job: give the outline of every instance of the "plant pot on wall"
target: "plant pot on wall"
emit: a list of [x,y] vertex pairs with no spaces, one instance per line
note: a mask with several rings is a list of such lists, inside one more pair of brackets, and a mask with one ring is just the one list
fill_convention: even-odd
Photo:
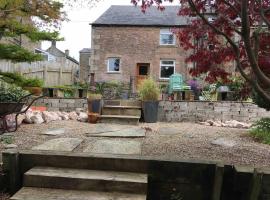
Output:
[[156,123],[158,119],[158,109],[159,101],[145,101],[142,103],[143,115],[144,121],[147,123]]
[[23,89],[28,91],[32,94],[36,96],[40,96],[42,93],[42,88],[40,87],[23,87]]

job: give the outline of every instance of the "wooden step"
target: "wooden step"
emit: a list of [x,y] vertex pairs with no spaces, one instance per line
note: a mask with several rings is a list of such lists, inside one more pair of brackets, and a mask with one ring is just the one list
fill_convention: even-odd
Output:
[[141,101],[135,100],[105,100],[103,102],[105,107],[106,106],[134,106],[141,107],[141,103],[142,105]]
[[102,114],[105,115],[119,115],[136,116],[141,116],[141,107],[137,106],[104,106],[102,109]]
[[146,194],[147,190],[147,175],[145,174],[124,172],[112,171],[85,170],[81,169],[54,168],[54,167],[34,167],[24,174],[24,181],[23,185],[26,187],[51,188],[59,189],[76,190],[89,190],[93,191],[114,192],[132,193],[139,194]]
[[101,115],[100,118],[100,122],[103,123],[108,123],[125,124],[134,125],[138,125],[140,117],[140,116],[121,115]]
[[123,193],[113,193],[99,192],[87,191],[69,190],[55,189],[41,188],[23,187],[20,191],[13,196],[10,200],[146,200],[146,195],[129,194]]

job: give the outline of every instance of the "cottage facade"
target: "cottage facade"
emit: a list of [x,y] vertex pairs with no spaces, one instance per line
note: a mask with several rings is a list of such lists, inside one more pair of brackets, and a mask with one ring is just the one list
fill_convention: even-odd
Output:
[[144,15],[138,7],[130,6],[112,6],[99,18],[92,24],[92,53],[90,61],[90,73],[95,73],[95,81],[109,81],[116,80],[124,82],[129,82],[132,77],[137,85],[148,76],[151,76],[160,82],[167,82],[170,76],[175,73],[180,73],[187,78],[188,74],[188,67],[184,60],[188,54],[178,43],[176,36],[171,31],[172,28],[184,28],[188,23],[188,19],[177,15],[179,7],[175,6],[169,6],[162,12],[153,7],[148,9]]

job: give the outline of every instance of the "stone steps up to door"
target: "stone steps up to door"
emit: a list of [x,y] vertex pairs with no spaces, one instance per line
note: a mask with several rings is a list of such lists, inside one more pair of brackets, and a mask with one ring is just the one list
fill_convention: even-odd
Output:
[[49,167],[34,167],[25,173],[23,179],[23,188],[10,199],[13,200],[33,200],[35,199],[44,200],[93,200],[146,200],[147,188],[147,174],[129,172],[109,171],[78,169],[73,169]]
[[140,117],[141,119],[141,102],[136,100],[104,100],[104,104],[102,109],[101,122],[104,123],[109,123],[126,124],[130,124],[137,125],[139,122]]

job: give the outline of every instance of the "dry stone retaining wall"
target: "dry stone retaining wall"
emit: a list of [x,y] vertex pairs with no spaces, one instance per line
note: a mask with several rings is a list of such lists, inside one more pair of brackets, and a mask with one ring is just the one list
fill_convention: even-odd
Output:
[[[253,122],[263,117],[270,117],[270,111],[260,108],[256,105],[251,103],[233,102],[213,102],[191,101],[188,102],[184,101],[160,101],[159,106],[159,121],[169,122],[190,121],[205,121],[209,119],[216,120],[226,121],[231,120],[235,120],[243,122]],[[38,100],[33,106],[46,106],[48,111],[63,111],[67,112],[74,111],[78,108],[82,108],[87,110],[87,99],[75,99],[47,98]]]
[[69,112],[74,111],[78,108],[82,108],[86,110],[88,106],[87,99],[74,99],[56,98],[42,98],[44,99],[39,99],[39,100],[35,102],[33,106],[43,106],[47,107],[47,111],[62,111]]
[[260,108],[256,105],[252,103],[232,102],[201,102],[191,101],[193,102],[175,101],[160,101],[159,106],[159,121],[177,122],[178,121],[205,121],[209,119],[216,120],[226,121],[231,120],[235,120],[243,122],[253,122],[263,117],[270,117],[270,112],[262,108]]

